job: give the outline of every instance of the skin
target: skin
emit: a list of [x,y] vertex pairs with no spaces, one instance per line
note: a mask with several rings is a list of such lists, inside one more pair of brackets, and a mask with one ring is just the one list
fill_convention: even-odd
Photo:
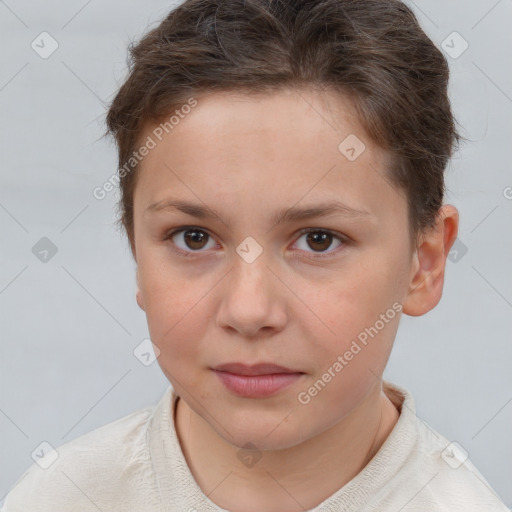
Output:
[[[142,160],[134,200],[134,255],[137,265],[137,303],[146,313],[151,339],[160,351],[158,363],[179,396],[175,421],[180,443],[191,472],[204,493],[218,506],[237,512],[269,511],[292,512],[315,507],[357,475],[378,451],[396,423],[400,414],[382,389],[382,376],[396,335],[400,313],[387,323],[331,381],[306,404],[299,403],[297,395],[313,386],[365,328],[371,326],[396,302],[406,315],[421,316],[433,308],[441,299],[446,259],[458,231],[458,212],[452,205],[443,205],[437,225],[423,234],[414,247],[408,235],[407,201],[403,191],[392,186],[385,175],[387,153],[370,142],[346,98],[337,93],[303,89],[256,95],[212,93],[198,98],[198,105]],[[258,363],[270,361],[305,373],[299,379],[273,397],[255,399],[236,396],[227,390],[211,368],[226,362]],[[271,226],[272,215],[282,208],[314,206],[333,200],[369,213],[361,216],[335,214]],[[170,198],[184,200],[219,211],[219,218],[203,219],[175,210],[145,213],[150,204]],[[367,149],[354,161],[349,161],[337,147],[351,133],[365,143]],[[264,251],[250,264],[235,250],[250,235]],[[200,228],[205,240],[188,246],[183,231],[164,241],[167,234],[185,225]],[[248,468],[236,454],[250,441],[262,457]],[[324,244],[299,232],[305,227],[334,233]],[[156,124],[146,126],[141,141],[151,134]],[[187,258],[176,250],[192,253]]]

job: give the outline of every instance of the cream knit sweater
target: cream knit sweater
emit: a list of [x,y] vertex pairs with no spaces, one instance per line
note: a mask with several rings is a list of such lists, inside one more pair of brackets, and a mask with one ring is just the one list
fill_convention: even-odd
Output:
[[[141,409],[92,431],[57,448],[58,458],[45,469],[40,466],[47,466],[49,454],[29,468],[7,495],[2,512],[196,512],[223,511],[205,495],[195,481],[186,462],[175,430],[174,413],[177,396],[169,385],[158,404]],[[320,512],[509,512],[508,508],[500,501],[479,472],[453,445],[416,416],[413,398],[407,390],[386,382],[385,391],[401,412],[398,422],[376,455],[358,475],[310,512]]]

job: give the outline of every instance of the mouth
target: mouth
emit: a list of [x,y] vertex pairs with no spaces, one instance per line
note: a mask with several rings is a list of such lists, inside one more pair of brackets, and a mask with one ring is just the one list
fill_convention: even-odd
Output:
[[302,377],[306,373],[271,363],[261,363],[253,365],[248,365],[241,363],[227,363],[216,367],[212,369],[227,389],[236,395],[248,398],[265,398],[276,394]]
[[214,370],[239,375],[252,376],[256,376],[278,374],[305,373],[303,372],[271,363],[260,363],[252,365],[246,365],[245,363],[226,363],[213,368]]

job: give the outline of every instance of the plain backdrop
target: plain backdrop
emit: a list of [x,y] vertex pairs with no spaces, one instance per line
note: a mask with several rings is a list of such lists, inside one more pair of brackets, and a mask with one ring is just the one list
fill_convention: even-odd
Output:
[[[168,383],[157,362],[145,367],[133,352],[148,335],[146,317],[135,302],[135,267],[125,239],[115,230],[117,191],[98,201],[91,192],[117,171],[116,152],[112,142],[103,138],[104,102],[110,101],[126,74],[127,45],[161,20],[176,3],[160,0],[88,0],[45,1],[0,0],[0,236],[0,313],[1,317],[0,400],[0,502],[32,463],[31,453],[44,441],[56,447],[100,426],[159,400]],[[452,72],[450,91],[455,114],[468,141],[454,157],[447,171],[448,201],[460,209],[461,221],[457,249],[448,260],[444,294],[439,306],[421,318],[403,316],[393,352],[384,377],[412,391],[419,416],[450,440],[458,442],[508,506],[512,506],[512,272],[512,178],[509,147],[512,136],[512,71],[510,63],[512,44],[512,0],[420,0],[411,4],[430,37],[446,53]],[[50,56],[42,57],[54,44],[59,46]]]

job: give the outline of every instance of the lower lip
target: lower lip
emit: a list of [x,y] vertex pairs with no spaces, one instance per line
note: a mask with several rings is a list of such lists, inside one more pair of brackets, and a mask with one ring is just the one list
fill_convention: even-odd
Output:
[[251,376],[234,374],[215,370],[215,372],[224,385],[232,392],[240,396],[251,398],[261,398],[270,396],[275,394],[296,381],[304,374],[300,373],[288,373],[274,374]]

